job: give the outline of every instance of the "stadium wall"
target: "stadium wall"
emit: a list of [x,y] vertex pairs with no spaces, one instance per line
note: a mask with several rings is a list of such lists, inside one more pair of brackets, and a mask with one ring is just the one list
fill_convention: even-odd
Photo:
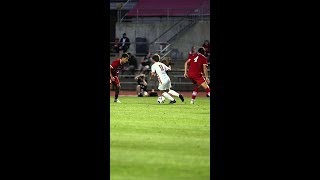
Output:
[[[195,23],[191,28],[184,33],[173,42],[170,49],[176,49],[179,55],[179,59],[183,58],[183,60],[187,58],[188,53],[193,45],[197,47],[201,47],[205,40],[210,40],[210,21],[200,21]],[[149,43],[159,36],[174,24],[174,22],[163,22],[139,24],[135,23],[122,22],[116,24],[116,37],[121,38],[123,33],[126,33],[131,42],[135,42],[135,38],[139,37],[146,38]],[[136,52],[135,45],[130,45],[130,52],[134,53]]]

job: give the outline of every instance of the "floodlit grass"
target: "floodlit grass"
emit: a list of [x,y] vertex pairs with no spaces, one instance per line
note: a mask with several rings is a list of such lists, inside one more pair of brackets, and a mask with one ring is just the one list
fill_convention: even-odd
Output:
[[176,97],[177,104],[169,104],[168,98],[164,104],[157,104],[157,97],[125,97],[119,96],[120,103],[113,103],[113,97],[110,97],[110,107],[111,119],[110,126],[111,130],[110,135],[111,138],[110,165],[111,180],[210,180],[210,102],[209,98],[203,97],[197,97],[196,104],[190,104],[190,98],[186,98],[184,103]]

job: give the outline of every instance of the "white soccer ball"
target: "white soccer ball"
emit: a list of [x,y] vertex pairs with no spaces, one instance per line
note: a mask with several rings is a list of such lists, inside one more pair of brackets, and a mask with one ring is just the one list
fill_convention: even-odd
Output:
[[165,102],[165,98],[163,96],[159,96],[157,100],[158,104],[159,102],[160,104]]
[[145,90],[144,92],[144,96],[148,96],[148,94]]

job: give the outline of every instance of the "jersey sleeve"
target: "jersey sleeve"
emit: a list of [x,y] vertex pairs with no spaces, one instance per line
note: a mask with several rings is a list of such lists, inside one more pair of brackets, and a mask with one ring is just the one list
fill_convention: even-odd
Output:
[[167,66],[164,64],[163,64],[165,67],[165,71],[171,70],[171,68]]
[[155,73],[155,65],[152,65],[151,68],[151,72]]
[[207,58],[205,56],[201,56],[202,58],[202,63],[203,65],[207,65],[208,63]]
[[114,69],[118,67],[120,62],[119,60],[115,60],[115,62],[114,60],[110,66]]

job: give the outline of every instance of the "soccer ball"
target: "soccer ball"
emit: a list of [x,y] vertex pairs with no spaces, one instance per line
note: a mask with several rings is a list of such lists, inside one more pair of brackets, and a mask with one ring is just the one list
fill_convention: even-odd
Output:
[[159,96],[157,100],[158,104],[159,102],[160,104],[165,102],[165,98],[163,96]]

